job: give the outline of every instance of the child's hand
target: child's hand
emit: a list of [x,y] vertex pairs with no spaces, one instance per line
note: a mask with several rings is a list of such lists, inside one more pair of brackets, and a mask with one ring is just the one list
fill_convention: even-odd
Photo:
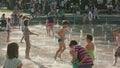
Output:
[[78,65],[79,67],[81,64],[81,62],[79,62]]
[[39,36],[39,34],[34,34],[37,36]]
[[72,63],[75,61],[71,60],[71,64]]

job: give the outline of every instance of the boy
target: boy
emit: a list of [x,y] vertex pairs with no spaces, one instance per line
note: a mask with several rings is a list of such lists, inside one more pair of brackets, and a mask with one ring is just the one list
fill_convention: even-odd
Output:
[[119,31],[120,30],[116,29],[112,31],[114,36],[116,37],[116,40],[111,44],[118,45],[118,47],[115,53],[115,61],[113,65],[115,66],[117,62],[118,57],[120,57],[120,36]]
[[71,41],[70,42],[69,47],[71,48],[69,49],[74,49],[74,51],[70,54],[72,54],[72,58],[71,62],[73,63],[73,68],[92,68],[93,64],[93,60],[92,59],[88,53],[85,48],[80,45],[78,45],[77,41],[73,40]]
[[64,39],[65,41],[65,35],[67,31],[68,33],[68,30],[66,29],[68,26],[68,22],[67,21],[63,21],[62,27],[59,31],[58,34],[60,38],[58,40],[59,45],[59,49],[57,51],[54,58],[57,59],[58,56],[61,60],[61,55],[64,51],[66,49]]
[[93,41],[93,36],[88,34],[86,37],[86,43],[87,41],[86,49],[90,56],[93,60],[95,59],[94,52],[94,45],[92,41]]

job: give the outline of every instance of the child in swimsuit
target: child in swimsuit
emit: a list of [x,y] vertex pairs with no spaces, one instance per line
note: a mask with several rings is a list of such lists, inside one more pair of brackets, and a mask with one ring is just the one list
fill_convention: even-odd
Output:
[[94,44],[92,42],[93,38],[92,35],[87,35],[86,40],[87,44],[86,49],[89,54],[93,60],[95,59],[94,52]]
[[47,28],[46,26],[47,30],[47,32],[49,36],[51,36],[50,33],[51,31],[54,37],[53,25],[54,27],[55,18],[50,14],[52,13],[48,13],[48,17],[46,21]]
[[118,47],[115,53],[115,61],[113,65],[115,66],[117,62],[118,58],[119,56],[120,58],[120,36],[119,31],[120,30],[117,29],[113,30],[113,34],[116,38],[117,39],[113,42],[112,43],[112,44],[117,45],[118,45]]
[[[22,17],[21,18],[21,24],[20,22],[21,27],[21,31],[24,32],[24,28],[25,28],[24,24],[24,20],[27,18],[24,16]],[[23,36],[21,38],[20,43],[22,43],[22,41],[24,38],[24,33]]]
[[6,28],[7,34],[7,38],[6,42],[10,42],[10,36],[11,28],[10,21],[11,23],[10,18],[8,18]]
[[30,59],[29,55],[30,49],[30,42],[29,35],[39,35],[32,32],[28,29],[28,26],[29,20],[25,20],[24,22],[24,26],[25,26],[23,34],[24,34],[24,38],[26,43],[26,47],[25,56],[26,59]]
[[62,25],[62,27],[59,31],[58,34],[60,38],[58,40],[59,44],[59,48],[56,53],[54,57],[56,60],[58,56],[61,60],[61,55],[64,51],[66,49],[64,39],[65,41],[65,35],[67,31],[68,33],[68,30],[66,29],[68,26],[68,22],[66,21],[64,21]]

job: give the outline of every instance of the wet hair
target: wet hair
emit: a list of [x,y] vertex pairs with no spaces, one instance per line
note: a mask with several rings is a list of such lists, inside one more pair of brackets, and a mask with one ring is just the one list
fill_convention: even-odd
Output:
[[9,59],[18,58],[18,48],[19,48],[18,44],[13,42],[13,43],[8,44],[7,49],[7,58]]
[[3,16],[5,16],[4,12],[2,15]]
[[63,20],[62,25],[68,25],[68,21],[64,21]]
[[24,15],[20,15],[19,18],[20,18]]
[[8,22],[10,22],[10,18],[8,18]]
[[119,29],[113,29],[112,32],[119,32]]
[[24,20],[26,17],[24,15],[22,19]]
[[87,38],[88,39],[92,41],[93,39],[92,35],[89,35],[88,33]]
[[24,22],[24,26],[28,26],[28,20],[25,20]]
[[69,45],[70,47],[73,46],[78,45],[77,41],[73,40],[69,42],[71,43]]

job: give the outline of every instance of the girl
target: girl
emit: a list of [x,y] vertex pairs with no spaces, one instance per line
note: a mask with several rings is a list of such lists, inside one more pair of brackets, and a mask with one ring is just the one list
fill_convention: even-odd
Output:
[[21,60],[18,59],[18,51],[19,47],[17,43],[10,43],[9,45],[8,43],[7,50],[7,58],[4,64],[3,68],[22,68],[22,64]]
[[[20,26],[21,24],[21,30],[23,34],[24,31],[24,26],[25,28],[24,23],[24,21],[26,17],[24,16],[25,17],[21,17],[21,21]],[[24,33],[23,36],[21,38],[20,43],[22,43],[22,41],[24,38]]]
[[89,54],[93,60],[95,59],[94,54],[94,44],[92,42],[93,38],[92,35],[87,35],[86,40],[87,44],[86,49]]
[[29,35],[33,34],[34,35],[39,35],[37,34],[36,34],[30,31],[28,27],[29,20],[25,20],[24,22],[24,26],[25,26],[23,34],[24,34],[24,38],[26,43],[26,47],[25,56],[26,59],[30,59],[29,55],[30,49],[30,44]]
[[19,30],[20,28],[20,27],[22,23],[22,17],[24,16],[20,15],[19,18]]
[[10,24],[11,22],[9,17],[7,23],[6,28],[7,34],[7,38],[6,42],[10,42],[10,38],[11,26]]
[[119,56],[120,58],[120,36],[119,31],[120,30],[117,29],[113,30],[113,34],[116,38],[116,40],[111,44],[118,45],[118,47],[115,53],[115,61],[113,65],[115,66],[117,62],[118,58]]
[[54,26],[55,19],[52,15],[51,13],[52,12],[48,13],[48,17],[46,21],[47,29],[48,35],[51,36],[50,32],[52,32],[53,36],[54,36],[53,26]]

